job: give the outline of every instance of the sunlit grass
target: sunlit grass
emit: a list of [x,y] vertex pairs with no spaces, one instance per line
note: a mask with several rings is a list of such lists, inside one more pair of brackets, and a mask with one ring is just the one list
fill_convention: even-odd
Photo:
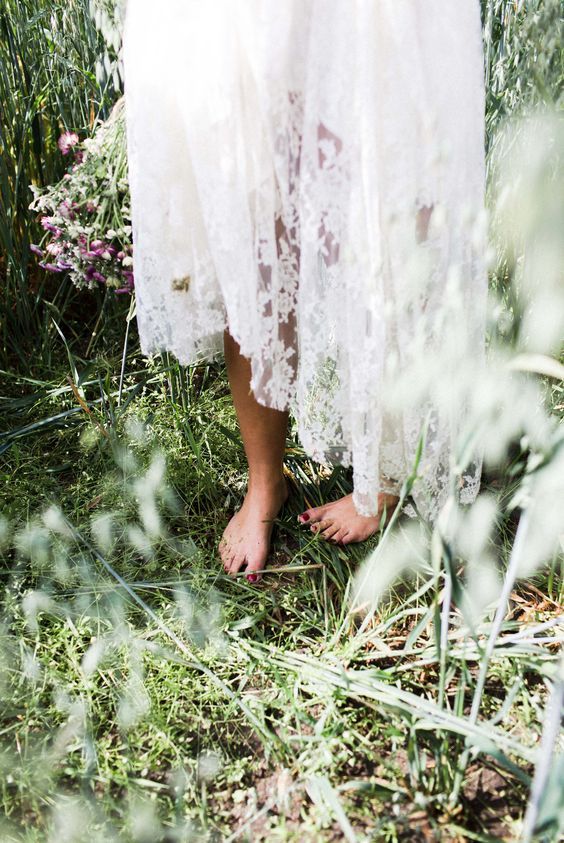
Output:
[[[436,528],[407,519],[362,547],[338,548],[322,542],[296,523],[300,510],[351,490],[350,474],[313,465],[291,432],[285,457],[292,494],[275,527],[273,558],[260,588],[224,575],[215,550],[225,525],[245,493],[245,462],[222,366],[182,368],[169,356],[142,360],[134,330],[123,336],[128,303],[94,300],[63,283],[52,289],[28,273],[27,183],[48,184],[61,175],[55,145],[60,128],[86,130],[116,93],[95,65],[112,27],[97,36],[84,3],[6,2],[0,20],[15,36],[2,44],[2,194],[9,197],[0,217],[5,264],[2,393],[0,568],[4,597],[0,628],[1,840],[436,840],[557,839],[561,756],[555,755],[561,694],[562,591],[561,515],[564,394],[559,343],[562,205],[557,178],[563,158],[559,128],[535,132],[532,148],[549,166],[523,168],[523,156],[510,160],[519,129],[493,133],[506,114],[537,102],[554,103],[561,97],[557,3],[484,3],[488,61],[489,204],[493,214],[489,367],[471,405],[470,423],[486,453],[483,496],[469,513],[448,507]],[[526,241],[541,232],[546,249],[523,263]],[[436,383],[465,392],[464,379],[452,383],[436,360]]]

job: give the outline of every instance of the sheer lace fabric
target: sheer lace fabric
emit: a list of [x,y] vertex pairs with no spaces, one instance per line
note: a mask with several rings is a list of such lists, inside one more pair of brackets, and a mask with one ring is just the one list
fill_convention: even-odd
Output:
[[[484,197],[484,89],[479,0],[263,0],[129,0],[124,35],[125,90],[138,325],[143,353],[170,350],[184,365],[213,357],[222,351],[223,331],[228,329],[252,364],[252,388],[259,402],[294,413],[304,448],[319,462],[354,466],[354,504],[363,515],[376,512],[378,491],[396,492],[411,470],[423,428],[427,434],[412,498],[421,514],[433,520],[448,491],[448,478],[464,422],[464,392],[457,389],[457,366],[478,365],[483,349],[486,282],[481,231]],[[461,502],[471,502],[479,487],[480,459],[476,454],[458,469]]]

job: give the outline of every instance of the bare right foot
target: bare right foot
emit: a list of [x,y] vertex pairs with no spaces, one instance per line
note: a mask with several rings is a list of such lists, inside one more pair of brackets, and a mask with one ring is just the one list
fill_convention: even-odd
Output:
[[307,510],[297,517],[300,523],[309,525],[312,532],[320,533],[322,537],[335,543],[344,544],[364,541],[372,535],[379,529],[383,511],[386,507],[386,524],[400,500],[397,496],[381,493],[378,497],[378,513],[374,516],[368,517],[359,515],[354,505],[352,495],[345,496],[336,501],[314,508]]
[[251,583],[259,579],[259,573],[265,566],[269,553],[273,523],[288,496],[288,491],[285,479],[281,477],[273,482],[261,483],[249,483],[249,487],[241,508],[233,517],[226,528],[219,546],[219,551],[225,571],[233,577],[245,565],[247,577]]

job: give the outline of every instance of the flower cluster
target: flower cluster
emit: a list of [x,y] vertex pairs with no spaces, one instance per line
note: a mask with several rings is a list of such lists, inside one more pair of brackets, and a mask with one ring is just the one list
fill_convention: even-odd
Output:
[[31,185],[34,198],[29,207],[40,214],[41,225],[45,233],[40,244],[31,244],[31,251],[41,258],[39,265],[50,272],[68,273],[76,287],[92,289],[102,284],[118,293],[131,293],[134,287],[129,188],[127,174],[126,140],[123,105],[120,99],[107,121],[99,126],[93,136],[80,143],[76,132],[64,132],[57,142],[63,156],[73,153],[73,162],[59,183],[43,190]]

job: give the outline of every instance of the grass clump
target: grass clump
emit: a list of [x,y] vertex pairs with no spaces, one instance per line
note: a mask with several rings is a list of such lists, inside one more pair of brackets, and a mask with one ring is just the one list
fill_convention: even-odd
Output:
[[[166,357],[134,375],[133,352],[122,407],[136,379],[147,378],[133,405],[100,413],[114,401],[118,375],[110,376],[104,400],[81,411],[63,431],[46,426],[26,436],[27,459],[11,483],[11,500],[3,530],[3,577],[6,589],[3,634],[4,760],[8,775],[3,790],[6,839],[47,839],[63,826],[72,840],[87,822],[91,839],[203,839],[391,839],[490,839],[516,836],[523,817],[550,688],[557,687],[558,605],[562,596],[558,562],[513,587],[481,695],[480,716],[473,726],[469,715],[492,621],[490,612],[468,633],[458,597],[450,607],[447,631],[443,630],[445,573],[429,556],[429,536],[421,526],[418,568],[409,581],[390,583],[367,623],[350,612],[351,576],[368,553],[366,548],[339,549],[302,534],[295,525],[305,497],[312,502],[350,487],[346,472],[316,469],[293,439],[288,442],[288,470],[297,481],[277,527],[272,571],[261,589],[223,575],[215,550],[225,523],[244,493],[243,454],[235,435],[235,420],[220,367],[193,370],[180,384]],[[494,548],[500,560],[509,554],[516,526],[510,513],[499,516]],[[66,470],[52,473],[49,490],[25,513],[17,505],[65,457]],[[467,747],[470,751],[454,807],[448,803]],[[69,404],[76,400],[71,389],[58,397]],[[454,566],[455,592],[465,584]],[[179,412],[181,385],[186,409]]]

